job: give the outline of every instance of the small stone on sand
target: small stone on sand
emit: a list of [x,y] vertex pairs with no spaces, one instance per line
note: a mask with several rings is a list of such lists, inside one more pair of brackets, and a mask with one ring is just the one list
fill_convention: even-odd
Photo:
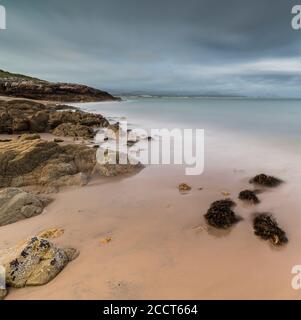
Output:
[[181,183],[178,188],[180,192],[186,192],[191,190],[192,189],[189,185],[185,183]]
[[106,237],[100,240],[100,243],[104,245],[105,244],[107,244],[111,242],[112,241],[112,237],[108,236],[109,237]]

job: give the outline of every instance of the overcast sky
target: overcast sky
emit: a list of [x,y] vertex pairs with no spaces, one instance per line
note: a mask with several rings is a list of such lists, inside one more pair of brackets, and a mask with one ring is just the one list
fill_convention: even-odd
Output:
[[210,94],[301,97],[301,30],[296,31],[291,28],[292,6],[298,4],[298,0],[127,0],[0,0],[0,4],[5,5],[7,12],[7,30],[0,32],[0,68],[15,72],[33,75],[47,80],[75,82],[83,83],[114,92],[137,92],[191,94]]

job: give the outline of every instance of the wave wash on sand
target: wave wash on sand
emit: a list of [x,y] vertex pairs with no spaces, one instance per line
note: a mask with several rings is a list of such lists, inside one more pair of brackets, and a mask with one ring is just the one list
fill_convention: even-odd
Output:
[[[120,121],[114,126],[109,126],[105,132],[98,134],[97,141],[109,139],[113,140],[114,144],[102,145],[97,152],[97,159],[98,163],[103,164],[107,163],[114,164],[118,163],[125,165],[129,163],[133,165],[140,163],[147,165],[172,165],[170,164],[190,166],[185,169],[185,175],[202,175],[204,168],[204,130],[200,129],[183,129],[175,128],[171,130],[167,129],[150,129],[150,137],[147,130],[139,128],[139,129],[128,130],[128,126],[126,121]],[[141,138],[153,143],[148,143],[144,144],[143,150],[134,146]],[[129,158],[128,154],[132,155]]]

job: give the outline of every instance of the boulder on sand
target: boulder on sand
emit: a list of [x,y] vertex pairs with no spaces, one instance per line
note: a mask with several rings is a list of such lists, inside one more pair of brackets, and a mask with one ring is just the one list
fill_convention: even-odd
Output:
[[33,286],[44,285],[53,279],[65,268],[68,263],[77,257],[79,253],[76,249],[70,248],[65,249],[59,248],[47,240],[39,237],[32,237],[32,238],[12,248],[0,252],[0,264],[4,266],[6,270],[6,284],[12,287],[19,288],[27,286]]
[[6,225],[28,218],[41,214],[45,206],[48,204],[49,200],[40,197],[29,193],[17,188],[7,188],[0,191],[0,226]]

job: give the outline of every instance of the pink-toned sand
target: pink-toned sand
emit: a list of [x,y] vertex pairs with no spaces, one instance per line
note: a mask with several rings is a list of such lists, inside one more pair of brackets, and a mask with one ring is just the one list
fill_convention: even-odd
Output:
[[[301,298],[301,291],[294,291],[291,286],[292,275],[291,270],[294,265],[301,264],[301,254],[299,247],[301,240],[301,202],[298,196],[298,179],[294,180],[285,170],[277,172],[289,180],[283,186],[260,194],[261,204],[256,207],[247,206],[238,201],[236,211],[244,220],[235,225],[229,232],[218,232],[207,228],[203,215],[212,201],[222,199],[222,191],[230,191],[232,199],[237,199],[238,192],[248,187],[248,179],[253,172],[243,171],[244,166],[233,162],[226,165],[214,166],[208,165],[203,176],[186,177],[182,167],[166,166],[150,166],[133,176],[99,179],[82,188],[73,188],[54,195],[55,199],[41,215],[0,228],[0,249],[8,247],[45,229],[56,227],[65,229],[64,235],[54,240],[58,245],[77,247],[81,253],[79,257],[68,265],[55,279],[45,286],[20,289],[11,289],[7,299],[212,299],[263,299],[297,299]],[[289,244],[281,249],[272,248],[268,242],[261,240],[254,235],[252,227],[252,215],[254,211],[272,211],[282,227],[286,231],[289,238]],[[189,194],[181,195],[176,187],[182,182],[187,182],[193,187]],[[113,238],[111,242],[104,244],[100,240],[108,236]]]
[[[58,245],[75,247],[80,250],[80,256],[72,262],[49,284],[39,287],[11,289],[7,299],[235,299],[301,299],[301,291],[292,290],[291,282],[293,277],[291,270],[294,265],[301,265],[301,252],[299,248],[301,241],[301,203],[299,195],[301,171],[299,167],[300,155],[287,153],[274,147],[261,145],[235,137],[226,136],[222,141],[206,140],[206,157],[204,174],[197,176],[185,176],[183,166],[149,166],[135,175],[94,180],[84,187],[67,189],[53,196],[54,200],[41,215],[0,228],[0,249],[7,248],[46,229],[57,227],[66,230],[62,236],[54,240]],[[223,191],[229,192],[238,205],[234,211],[244,219],[228,231],[217,231],[207,227],[203,216],[212,202],[224,198]],[[252,215],[256,212],[272,212],[287,235],[290,243],[282,248],[276,249],[253,234]],[[258,206],[247,206],[236,199],[239,192],[249,187],[248,179],[261,171],[275,175],[285,180],[283,185],[259,195],[261,202]],[[181,195],[176,187],[183,182],[190,184],[193,189],[187,194]],[[111,236],[112,241],[105,244],[100,240]],[[52,140],[53,135],[43,134],[43,139]]]

